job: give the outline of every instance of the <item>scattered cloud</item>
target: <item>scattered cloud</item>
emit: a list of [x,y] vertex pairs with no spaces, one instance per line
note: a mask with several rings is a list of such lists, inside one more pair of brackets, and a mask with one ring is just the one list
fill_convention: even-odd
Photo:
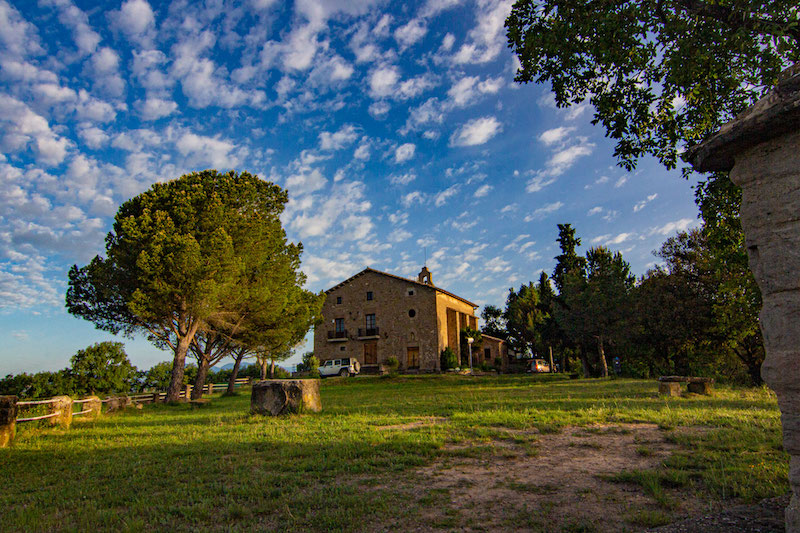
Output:
[[492,116],[485,117],[474,119],[466,123],[453,134],[450,139],[450,145],[459,147],[480,145],[484,144],[502,130],[502,126],[498,120]]

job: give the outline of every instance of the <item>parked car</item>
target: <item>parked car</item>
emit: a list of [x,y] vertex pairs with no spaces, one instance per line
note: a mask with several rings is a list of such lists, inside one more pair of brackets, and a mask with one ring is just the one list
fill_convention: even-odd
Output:
[[527,371],[531,373],[547,373],[551,372],[550,366],[545,360],[541,359],[534,359],[531,360],[529,369]]
[[322,362],[319,367],[319,372],[321,377],[327,377],[339,375],[344,377],[348,377],[360,373],[360,364],[356,359],[350,358],[343,358],[341,359],[327,360]]

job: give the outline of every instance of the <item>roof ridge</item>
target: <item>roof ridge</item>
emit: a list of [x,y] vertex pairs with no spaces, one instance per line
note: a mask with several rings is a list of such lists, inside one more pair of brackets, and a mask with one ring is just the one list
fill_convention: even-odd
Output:
[[356,278],[368,272],[372,272],[393,278],[403,281],[412,283],[438,291],[462,301],[475,308],[479,307],[479,306],[468,300],[442,288],[415,280],[410,278],[407,278],[394,274],[375,269],[371,267],[367,267],[325,291],[326,294],[334,290]]

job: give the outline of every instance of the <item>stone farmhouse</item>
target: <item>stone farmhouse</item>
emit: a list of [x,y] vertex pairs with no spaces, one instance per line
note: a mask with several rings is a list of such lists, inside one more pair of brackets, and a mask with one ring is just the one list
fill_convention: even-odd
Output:
[[[415,280],[367,268],[326,291],[327,298],[322,310],[323,321],[314,330],[314,352],[321,361],[345,357],[358,359],[364,373],[377,373],[393,355],[398,361],[400,370],[406,372],[434,372],[440,370],[440,353],[448,346],[460,356],[459,331],[466,327],[477,329],[476,304],[434,285],[429,270],[424,266]],[[504,341],[487,339],[484,349],[473,352],[473,363],[478,364],[485,359],[491,362],[496,357],[504,357]]]

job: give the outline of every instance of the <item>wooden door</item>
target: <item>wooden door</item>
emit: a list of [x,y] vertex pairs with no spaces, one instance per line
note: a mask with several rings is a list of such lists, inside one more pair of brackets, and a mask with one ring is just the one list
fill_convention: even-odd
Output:
[[364,344],[364,365],[373,365],[377,364],[377,342],[368,342]]
[[419,347],[407,347],[407,368],[411,369],[414,368],[419,368],[420,363],[419,362]]

